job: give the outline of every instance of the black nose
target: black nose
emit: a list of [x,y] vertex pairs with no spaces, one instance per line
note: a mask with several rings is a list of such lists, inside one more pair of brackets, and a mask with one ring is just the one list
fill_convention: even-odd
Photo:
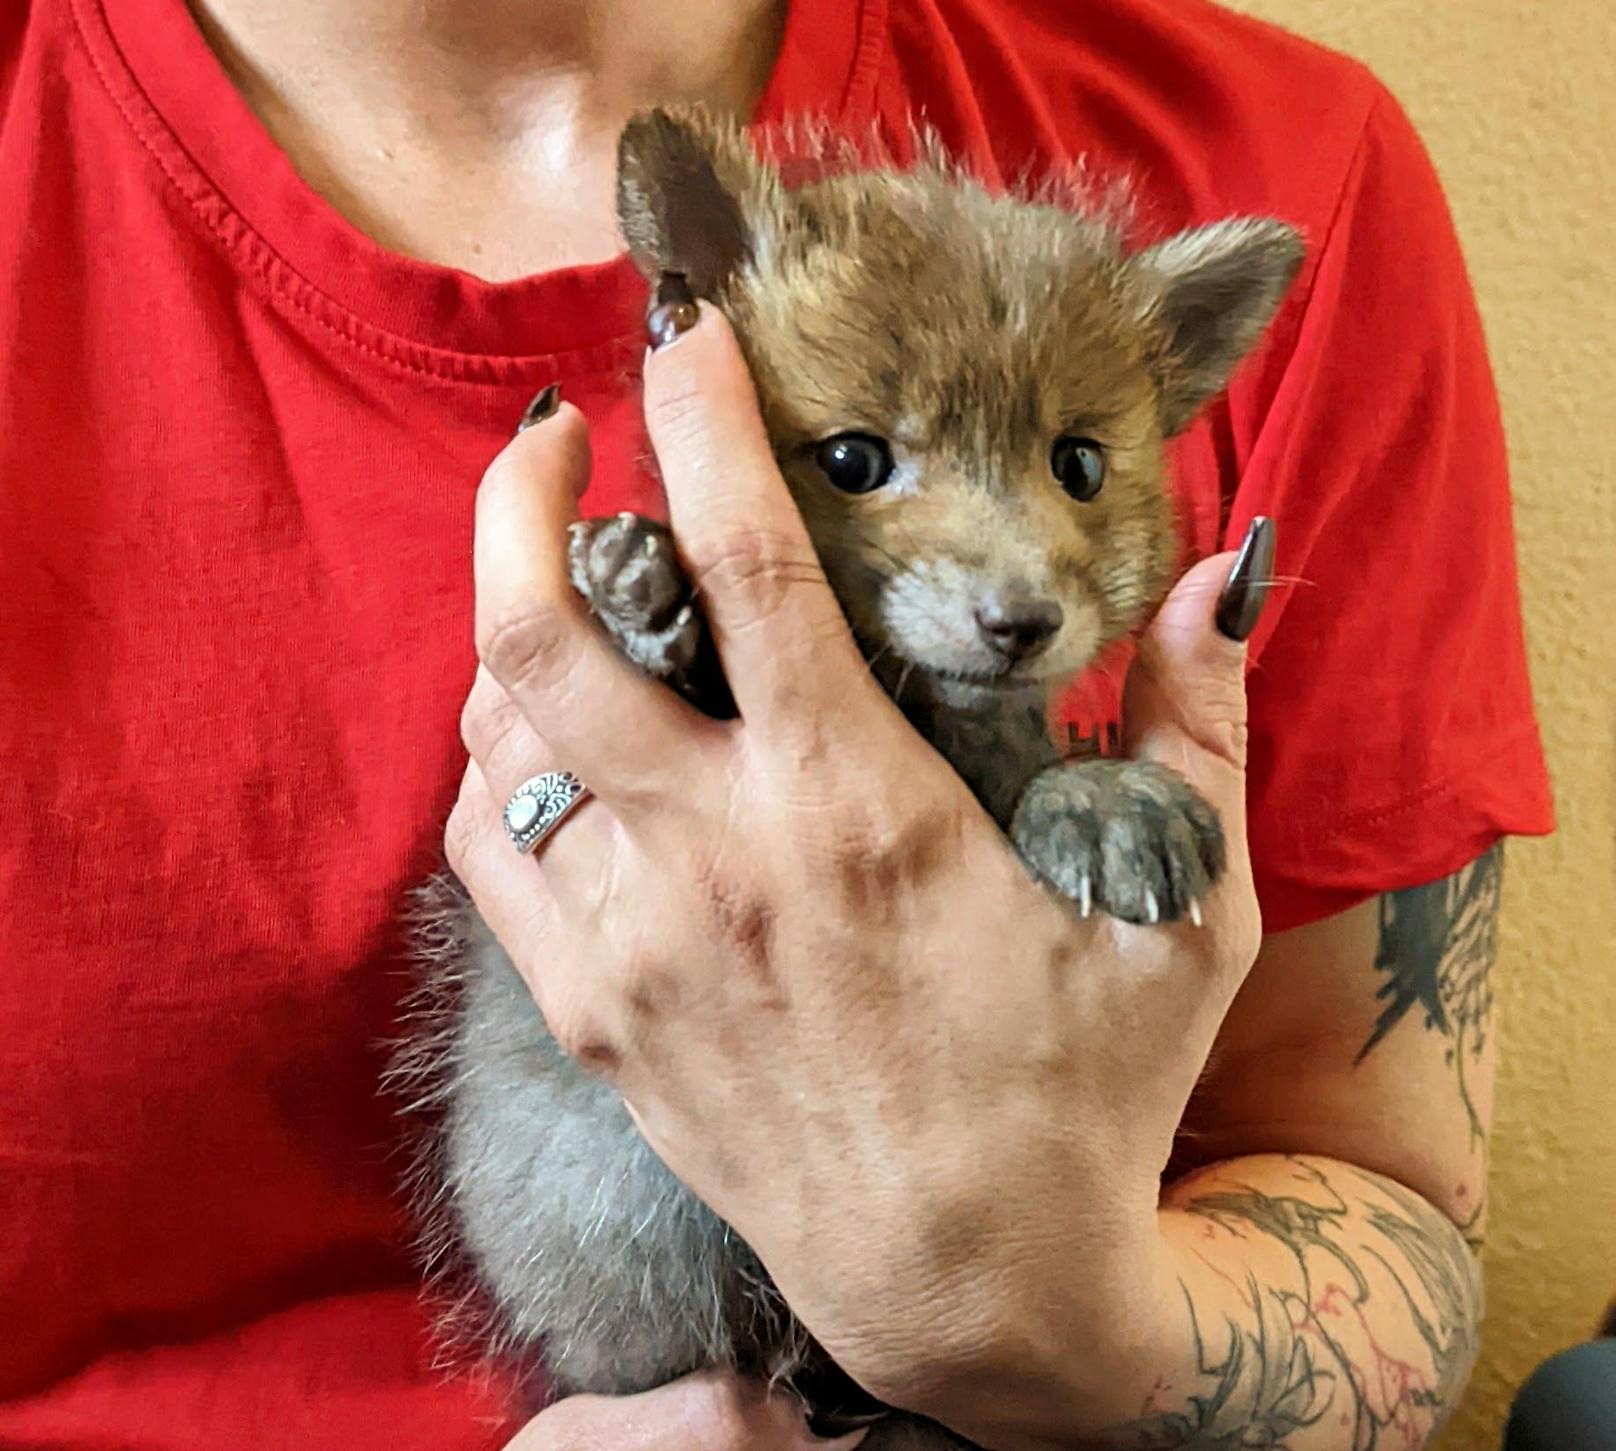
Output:
[[1052,599],[1013,598],[988,602],[978,608],[975,615],[981,635],[993,649],[1012,664],[1030,658],[1047,646],[1060,628],[1064,617],[1060,605]]

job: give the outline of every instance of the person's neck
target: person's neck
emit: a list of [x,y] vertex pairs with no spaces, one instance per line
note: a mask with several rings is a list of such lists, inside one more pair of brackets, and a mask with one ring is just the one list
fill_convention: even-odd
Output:
[[497,280],[613,255],[618,245],[611,211],[616,133],[634,109],[660,102],[701,101],[729,114],[750,115],[767,81],[784,24],[781,0],[482,0],[189,0],[202,31],[248,102],[312,186],[376,240],[399,251]]

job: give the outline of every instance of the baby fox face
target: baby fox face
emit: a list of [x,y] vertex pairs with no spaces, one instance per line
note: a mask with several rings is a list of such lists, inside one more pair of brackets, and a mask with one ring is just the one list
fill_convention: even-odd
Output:
[[745,349],[772,444],[833,587],[868,654],[888,654],[938,679],[1002,690],[1074,675],[1105,645],[1135,627],[1168,585],[1178,540],[1164,477],[1163,447],[1217,391],[1266,327],[1302,259],[1300,238],[1280,222],[1241,219],[1200,229],[1127,256],[1114,218],[1040,200],[993,195],[933,156],[902,170],[853,170],[789,190],[740,132],[695,113],[652,112],[629,124],[620,147],[619,206],[625,237],[648,276],[674,269],[725,309]]
[[808,249],[781,266],[739,269],[727,299],[743,334],[778,458],[855,632],[936,677],[1011,686],[1075,673],[1108,641],[1127,631],[1164,587],[1174,562],[1177,538],[1162,475],[1162,427],[1144,328],[1129,323],[1139,299],[1100,234],[1065,214],[992,198],[932,174],[903,179],[831,181],[798,196],[801,206],[856,208],[863,225],[843,227],[844,244]]

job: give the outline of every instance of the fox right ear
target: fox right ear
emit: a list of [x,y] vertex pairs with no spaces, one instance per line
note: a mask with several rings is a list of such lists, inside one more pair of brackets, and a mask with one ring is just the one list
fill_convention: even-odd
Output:
[[618,150],[617,205],[621,229],[635,263],[652,283],[664,271],[683,272],[697,296],[712,298],[752,250],[746,205],[764,185],[765,168],[738,127],[715,120],[698,108],[676,113],[660,108],[635,115],[620,135]]

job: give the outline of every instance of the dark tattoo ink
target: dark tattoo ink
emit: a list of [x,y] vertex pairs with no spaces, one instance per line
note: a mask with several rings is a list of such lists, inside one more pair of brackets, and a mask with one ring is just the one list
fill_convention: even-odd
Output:
[[1386,976],[1376,994],[1384,1005],[1374,1028],[1354,1061],[1361,1062],[1414,1007],[1419,1007],[1426,1029],[1446,1039],[1445,1059],[1454,1069],[1460,1096],[1468,1118],[1473,1149],[1485,1143],[1485,1127],[1470,1090],[1467,1072],[1485,1050],[1494,1000],[1490,975],[1497,953],[1497,926],[1502,877],[1502,846],[1496,846],[1460,872],[1429,885],[1386,894],[1380,899],[1380,926],[1375,969]]
[[[1431,1206],[1403,1186],[1389,1180],[1381,1182],[1381,1190],[1398,1205],[1396,1212],[1368,1205],[1369,1224],[1399,1251],[1402,1263],[1411,1269],[1422,1293],[1417,1298],[1403,1273],[1383,1254],[1372,1247],[1367,1250],[1386,1268],[1405,1298],[1412,1321],[1430,1353],[1437,1371],[1436,1383],[1418,1402],[1439,1411],[1454,1405],[1463,1390],[1475,1352],[1480,1308],[1480,1288],[1476,1265],[1467,1247],[1456,1249],[1453,1234],[1428,1232],[1432,1219],[1448,1228]],[[1452,1353],[1455,1346],[1463,1346],[1467,1353],[1459,1357]]]
[[[1285,1286],[1263,1284],[1249,1274],[1239,1292],[1241,1314],[1226,1314],[1214,1331],[1182,1280],[1194,1346],[1198,1385],[1183,1406],[1152,1412],[1111,1432],[1104,1444],[1139,1451],[1225,1451],[1258,1446],[1280,1451],[1297,1446],[1296,1437],[1326,1420],[1341,1427],[1340,1445],[1353,1451],[1386,1451],[1422,1441],[1455,1405],[1475,1357],[1480,1284],[1474,1262],[1455,1228],[1441,1213],[1399,1184],[1365,1172],[1290,1157],[1304,1182],[1296,1195],[1275,1196],[1245,1185],[1191,1198],[1182,1208],[1240,1237],[1264,1236],[1287,1248],[1297,1263],[1298,1279]],[[1394,1293],[1432,1360],[1428,1373],[1383,1349],[1370,1317],[1384,1315],[1387,1293]]]
[[1287,1435],[1317,1422],[1329,1408],[1334,1375],[1317,1367],[1310,1347],[1298,1337],[1279,1297],[1265,1294],[1256,1280],[1248,1275],[1243,1294],[1253,1322],[1246,1326],[1230,1316],[1223,1320],[1221,1350],[1213,1351],[1206,1343],[1192,1296],[1182,1281],[1195,1347],[1197,1374],[1211,1382],[1205,1394],[1191,1395],[1187,1409],[1150,1416],[1114,1433],[1114,1444],[1144,1451],[1170,1451],[1174,1448],[1284,1447]]

